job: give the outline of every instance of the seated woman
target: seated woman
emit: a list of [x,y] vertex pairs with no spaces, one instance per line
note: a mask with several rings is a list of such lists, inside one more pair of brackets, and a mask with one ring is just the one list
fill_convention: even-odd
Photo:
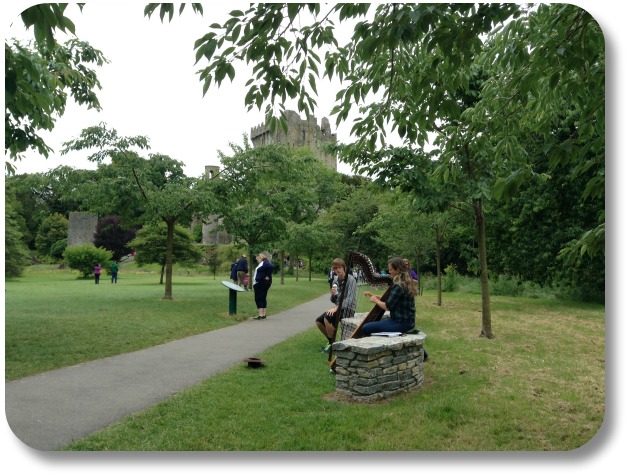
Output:
[[[414,327],[416,314],[415,297],[417,293],[415,282],[410,276],[407,268],[402,258],[396,257],[388,261],[388,272],[393,278],[393,285],[390,291],[388,298],[385,302],[381,300],[382,296],[374,294],[368,291],[364,293],[371,301],[385,311],[390,311],[390,319],[366,323],[362,328],[364,337],[380,332],[396,332],[405,333]],[[427,352],[424,351],[424,360],[427,360]]]

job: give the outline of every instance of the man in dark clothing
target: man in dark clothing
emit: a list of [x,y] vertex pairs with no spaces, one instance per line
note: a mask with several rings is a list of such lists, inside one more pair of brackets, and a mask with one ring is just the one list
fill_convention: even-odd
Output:
[[245,255],[243,254],[241,258],[237,262],[236,269],[237,275],[238,285],[247,289],[248,289],[244,282],[244,278],[246,273],[248,273],[248,263]]
[[238,280],[237,275],[237,260],[232,263],[231,268],[230,279],[235,283],[233,284],[237,284]]

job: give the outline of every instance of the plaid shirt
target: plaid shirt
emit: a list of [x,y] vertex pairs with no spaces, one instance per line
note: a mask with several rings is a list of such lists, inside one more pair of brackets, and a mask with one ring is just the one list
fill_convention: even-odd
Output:
[[386,306],[390,312],[390,317],[392,321],[415,324],[416,311],[415,302],[414,298],[409,295],[407,291],[403,289],[400,285],[394,284],[386,302]]

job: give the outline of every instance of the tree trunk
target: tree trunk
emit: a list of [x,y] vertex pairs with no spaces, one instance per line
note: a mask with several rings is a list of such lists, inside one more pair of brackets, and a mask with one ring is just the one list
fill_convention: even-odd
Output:
[[298,282],[299,278],[299,260],[298,255],[297,253],[296,260],[296,282]]
[[422,295],[421,283],[420,262],[421,255],[417,252],[415,255],[414,264],[415,262],[417,277],[417,294]]
[[441,249],[438,230],[438,226],[435,226],[435,253],[436,257],[437,277],[437,305],[440,306],[442,305],[442,283],[441,260]]
[[488,273],[487,256],[485,223],[482,199],[473,200],[473,205],[478,236],[478,242],[480,266],[480,275],[482,295],[482,327],[480,337],[486,337],[490,339],[495,337],[492,332],[490,299]]
[[285,268],[284,264],[285,258],[285,254],[284,249],[280,250],[280,259],[279,263],[280,269],[280,284],[283,285],[284,283]]
[[254,275],[254,274],[257,264],[254,256],[253,256],[251,248],[249,248],[248,251],[248,264],[249,284],[247,290],[248,288],[251,292],[253,290],[254,280],[253,281]]
[[167,237],[166,260],[166,278],[164,300],[172,300],[172,277],[173,255],[173,248],[174,234],[175,220],[171,219],[166,221],[167,227]]
[[164,263],[161,267],[160,277],[160,281],[159,283],[161,286],[164,282],[165,265]]

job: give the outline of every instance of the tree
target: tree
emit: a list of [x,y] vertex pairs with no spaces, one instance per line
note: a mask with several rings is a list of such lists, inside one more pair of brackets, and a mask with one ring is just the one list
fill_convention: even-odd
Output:
[[44,173],[12,175],[5,177],[6,186],[16,198],[15,209],[22,217],[26,225],[24,238],[30,249],[36,249],[35,238],[43,220],[55,213],[68,217],[71,212],[85,209],[86,198],[83,194],[85,185],[96,181],[96,171],[88,170],[76,170],[68,166],[61,166]]
[[41,255],[50,255],[51,248],[56,242],[67,239],[68,233],[68,219],[57,213],[51,215],[43,221],[38,231],[36,238],[36,243],[37,249]]
[[[544,160],[537,161],[542,168],[548,167],[549,174],[560,168],[569,168],[572,180],[586,175],[587,181],[581,191],[581,202],[603,200],[605,184],[605,39],[601,27],[588,12],[572,4],[540,4],[535,10],[507,24],[492,37],[483,59],[494,79],[486,83],[481,99],[472,114],[481,116],[490,114],[489,133],[497,132],[504,139],[496,149],[496,154],[504,154],[532,133],[541,144]],[[583,232],[560,252],[567,265],[586,253],[589,257],[604,256],[605,228],[605,216],[603,207],[598,216],[596,226]],[[525,163],[498,183],[497,193],[509,196],[523,184],[534,169]]]
[[389,249],[381,246],[372,230],[367,227],[378,211],[381,203],[385,202],[386,191],[372,184],[368,184],[353,189],[349,195],[321,214],[319,221],[338,238],[329,242],[327,246],[329,254],[339,257],[348,257],[350,251],[357,250],[369,256],[373,263],[386,263],[389,256]]
[[604,291],[604,257],[600,255],[590,256],[586,253],[568,266],[559,258],[560,251],[566,247],[572,239],[597,225],[600,211],[604,208],[603,197],[581,201],[580,196],[595,170],[576,178],[571,177],[571,167],[558,166],[553,169],[550,177],[545,182],[523,184],[518,194],[498,209],[493,208],[488,211],[491,224],[488,230],[488,238],[492,251],[491,271],[509,275],[521,280],[534,282],[543,286],[570,287],[574,296],[578,295],[603,301]]
[[30,262],[28,249],[23,240],[23,229],[19,224],[19,217],[7,199],[5,202],[5,277],[16,277],[21,275],[23,271]]
[[[296,101],[300,112],[312,113],[315,107],[316,81],[321,65],[326,76],[336,77],[348,85],[339,91],[333,112],[341,122],[357,111],[352,132],[358,139],[339,150],[358,172],[381,173],[394,166],[386,139],[388,131],[396,132],[405,149],[422,151],[433,133],[441,164],[433,172],[444,181],[452,179],[464,184],[464,195],[470,202],[475,217],[482,289],[482,336],[492,337],[486,240],[485,201],[516,192],[517,185],[535,175],[520,139],[532,133],[543,134],[553,155],[574,164],[577,175],[591,165],[590,154],[599,173],[583,194],[599,193],[603,188],[603,138],[603,113],[603,35],[591,16],[574,6],[556,5],[536,9],[512,4],[379,4],[371,15],[368,4],[337,4],[321,15],[321,4],[254,4],[245,12],[234,10],[224,25],[212,24],[210,32],[196,42],[197,60],[206,59],[210,63],[199,72],[205,91],[213,83],[219,85],[227,77],[233,79],[238,61],[254,64],[245,103],[250,107],[266,105],[267,122],[272,128],[287,127],[282,105],[289,99]],[[576,130],[567,139],[561,137],[550,118],[560,116],[567,110],[585,131]],[[603,252],[603,225],[582,238],[584,251]],[[334,34],[335,23],[354,22],[353,36],[345,46],[339,46]],[[412,163],[402,172],[417,173]],[[495,28],[509,20],[509,27]],[[325,49],[324,60],[317,54]],[[587,91],[573,95],[572,90]],[[580,80],[590,87],[583,89]]]
[[312,268],[311,264],[316,254],[321,254],[322,251],[328,248],[330,242],[336,241],[337,235],[332,231],[323,226],[319,221],[310,224],[302,223],[290,223],[287,232],[285,242],[281,247],[290,253],[290,257],[297,263],[297,273],[296,278],[298,282],[299,258],[305,256],[310,264],[308,271],[308,278],[311,282],[312,274]]
[[[160,284],[164,283],[164,276],[168,259],[167,223],[159,223],[155,225],[148,225],[139,230],[136,237],[128,245],[136,251],[135,257],[135,261],[139,267],[152,263],[161,265]],[[172,263],[178,263],[184,266],[194,265],[200,260],[202,253],[194,244],[193,238],[190,232],[181,226],[176,225],[172,237],[172,254],[171,259]]]
[[47,158],[51,150],[39,134],[39,130],[53,130],[57,116],[63,116],[69,94],[77,104],[100,110],[100,104],[95,92],[101,86],[95,72],[88,66],[93,65],[100,66],[107,62],[102,53],[85,42],[72,38],[63,45],[56,42],[55,37],[56,30],[74,34],[74,23],[64,14],[68,4],[39,4],[22,11],[21,18],[27,28],[33,27],[35,40],[34,46],[24,46],[17,41],[5,42],[5,155],[11,160],[4,163],[9,174],[16,172],[13,163],[22,158],[25,151],[32,149]]
[[208,266],[211,273],[212,273],[214,280],[216,279],[216,275],[220,262],[218,254],[218,250],[217,245],[204,245],[201,247],[202,251],[202,264]]
[[225,229],[233,236],[236,242],[246,244],[251,262],[254,254],[264,248],[271,248],[282,242],[289,223],[308,223],[313,221],[323,208],[328,207],[345,188],[340,181],[340,175],[324,166],[306,150],[295,150],[283,144],[273,144],[253,149],[246,139],[243,146],[231,144],[232,155],[220,154],[223,168],[212,184],[215,196],[222,197],[216,208]]
[[[166,255],[165,272],[166,276],[164,299],[172,300],[172,266],[173,262],[175,226],[178,222],[189,226],[193,215],[206,216],[213,212],[214,197],[210,190],[209,179],[192,179],[185,176],[182,163],[162,154],[149,154],[149,159],[144,159],[133,148],[141,150],[149,148],[149,139],[143,136],[119,137],[115,129],[108,129],[105,123],[83,130],[78,138],[65,143],[62,155],[71,150],[82,150],[97,149],[87,159],[98,163],[103,172],[99,181],[89,185],[94,193],[88,194],[92,197],[91,208],[111,207],[112,203],[117,204],[121,216],[137,224],[154,224],[163,221],[166,225]],[[110,159],[112,164],[106,164],[104,159]],[[106,190],[102,193],[95,193],[99,190]]]
[[120,217],[112,215],[99,219],[96,228],[94,245],[98,247],[102,247],[113,252],[113,259],[117,261],[124,256],[128,255],[132,249],[129,245],[129,242],[134,239],[136,232],[136,228],[124,229],[120,226]]

